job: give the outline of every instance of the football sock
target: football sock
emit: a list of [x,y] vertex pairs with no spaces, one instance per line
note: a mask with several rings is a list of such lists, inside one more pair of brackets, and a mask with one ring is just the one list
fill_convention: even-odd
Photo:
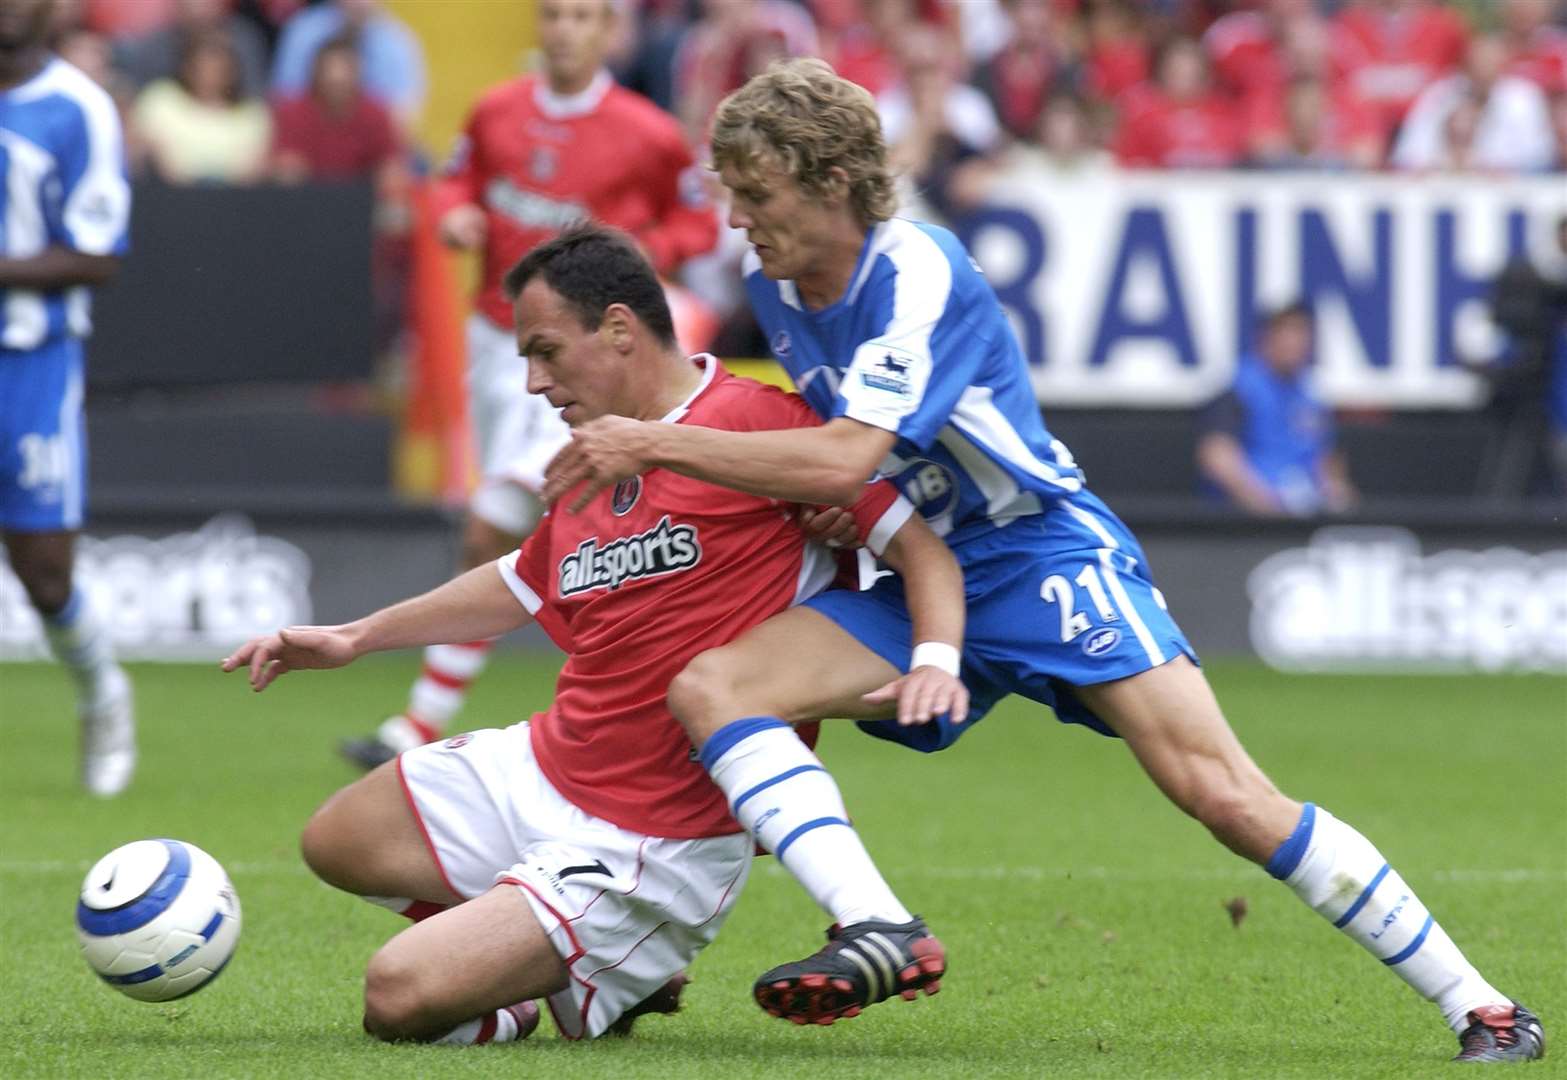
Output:
[[459,1025],[448,1033],[432,1041],[437,1044],[466,1046],[508,1042],[517,1039],[520,1028],[518,1020],[510,1008],[503,1008],[484,1016]]
[[729,801],[732,813],[758,844],[773,854],[823,908],[844,926],[872,919],[903,923],[913,918],[889,889],[850,823],[838,787],[816,757],[788,725],[771,716],[736,720],[713,734],[701,748],[701,761]]
[[51,651],[69,671],[82,698],[90,702],[110,687],[109,678],[116,669],[111,637],[81,587],[75,587],[64,607],[56,613],[43,615],[42,621]]
[[416,923],[448,909],[449,905],[441,903],[415,900],[401,897],[387,897],[366,895],[361,897],[365,901],[402,915]]
[[442,735],[463,706],[470,684],[483,670],[494,640],[485,640],[456,644],[441,644],[427,647],[424,653],[422,671],[412,688],[405,716],[428,742]]
[[1469,962],[1398,873],[1365,837],[1321,808],[1307,802],[1293,834],[1274,852],[1265,869],[1286,884],[1307,904],[1395,972],[1424,997],[1436,1003],[1450,1027],[1459,1033],[1466,1027],[1468,1011],[1484,1005],[1510,1004],[1509,999],[1494,989]]

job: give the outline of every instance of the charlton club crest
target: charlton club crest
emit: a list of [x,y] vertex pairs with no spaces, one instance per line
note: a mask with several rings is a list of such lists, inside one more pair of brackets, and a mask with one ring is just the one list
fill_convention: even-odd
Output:
[[612,512],[617,516],[622,516],[629,512],[635,505],[641,493],[642,484],[640,475],[617,483],[613,489],[611,503]]

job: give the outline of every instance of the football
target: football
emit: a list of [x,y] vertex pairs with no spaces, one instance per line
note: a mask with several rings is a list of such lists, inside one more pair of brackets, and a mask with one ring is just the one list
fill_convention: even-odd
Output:
[[83,883],[76,912],[78,934],[87,964],[107,983],[130,997],[145,1001],[168,1001],[190,994],[210,982],[228,963],[237,945],[241,923],[240,902],[224,870],[213,857],[192,844],[170,839],[149,839],[126,844],[107,854],[90,869]]

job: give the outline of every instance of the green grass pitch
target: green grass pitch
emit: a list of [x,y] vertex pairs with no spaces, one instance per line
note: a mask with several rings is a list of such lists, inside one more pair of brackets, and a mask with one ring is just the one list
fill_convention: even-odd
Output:
[[[0,1038],[0,1076],[292,1077],[596,1076],[623,1080],[646,1077],[1445,1076],[1456,1044],[1432,1008],[1258,870],[1229,855],[1163,802],[1119,744],[1057,724],[1037,706],[1010,700],[952,751],[926,759],[838,726],[822,742],[859,826],[895,888],[945,939],[952,968],[940,995],[911,1004],[894,1001],[828,1029],[799,1029],[761,1014],[749,1000],[750,980],[768,965],[815,949],[826,920],[775,865],[765,859],[717,943],[697,963],[683,1014],[644,1020],[631,1038],[569,1045],[547,1023],[528,1044],[468,1049],[377,1045],[358,1028],[362,965],[402,920],[314,882],[297,856],[296,833],[315,805],[355,775],[331,753],[336,738],[361,732],[401,702],[415,659],[373,658],[341,673],[292,675],[260,697],[209,667],[136,665],[142,732],[142,770],[126,797],[95,803],[75,788],[75,729],[66,677],[51,665],[0,666]],[[1372,837],[1488,977],[1535,1008],[1557,1040],[1567,1039],[1567,680],[1543,677],[1288,677],[1234,662],[1211,664],[1211,676],[1240,735],[1285,791],[1322,803]],[[75,892],[88,865],[116,844],[162,834],[197,842],[227,865],[242,900],[246,924],[234,963],[212,987],[167,1007],[132,1002],[101,984],[78,958],[72,922]],[[510,723],[547,701],[554,660],[501,655],[475,690],[467,718],[475,726]],[[1527,1076],[1567,1076],[1567,1043]],[[1222,904],[1242,895],[1250,914],[1234,928]]]

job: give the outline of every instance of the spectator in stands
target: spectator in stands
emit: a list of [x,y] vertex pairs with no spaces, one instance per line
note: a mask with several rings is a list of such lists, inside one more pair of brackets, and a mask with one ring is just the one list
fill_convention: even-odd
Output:
[[104,35],[85,27],[73,27],[65,30],[55,42],[54,51],[64,60],[80,69],[110,94],[123,113],[131,95],[125,81],[112,63],[112,44]]
[[262,177],[272,132],[269,111],[261,99],[244,97],[238,58],[230,38],[222,31],[209,31],[187,41],[175,77],[153,81],[136,99],[132,113],[132,127],[141,153],[155,174],[170,183],[246,183]]
[[967,186],[957,180],[965,166],[979,164],[979,159],[999,149],[1004,133],[986,95],[962,80],[964,56],[948,30],[928,23],[915,23],[904,28],[895,43],[900,72],[900,81],[877,99],[890,165],[908,182],[938,218],[951,218],[967,207],[953,196]]
[[1069,51],[1069,38],[1054,22],[1052,0],[1004,0],[1003,6],[1008,18],[1011,32],[1006,44],[976,72],[975,82],[988,98],[1003,127],[1016,138],[1025,139],[1033,137],[1051,93],[1073,76],[1074,59]]
[[1220,18],[1211,25],[1201,40],[1211,62],[1217,84],[1238,99],[1247,99],[1261,92],[1278,93],[1294,73],[1286,58],[1286,42],[1296,33],[1299,24],[1319,22],[1313,0],[1264,0],[1253,7],[1243,7]]
[[865,88],[874,96],[889,88],[897,80],[897,64],[887,44],[897,35],[888,31],[915,20],[913,0],[811,0],[810,6],[817,24],[822,58],[826,59],[839,74]]
[[1127,0],[1085,0],[1086,21],[1083,82],[1087,92],[1108,102],[1115,102],[1123,93],[1146,82],[1150,71],[1150,50],[1139,9]]
[[244,97],[260,97],[266,92],[267,45],[255,24],[231,13],[231,0],[176,0],[173,20],[146,34],[116,42],[114,48],[114,65],[128,80],[134,92],[139,92],[152,82],[174,76],[187,44],[192,38],[214,30],[226,31],[234,47],[239,66]]
[[1313,350],[1314,319],[1309,306],[1294,302],[1275,311],[1265,318],[1257,351],[1241,358],[1232,388],[1204,409],[1198,418],[1197,467],[1209,494],[1255,516],[1307,516],[1350,509],[1358,499],[1343,455],[1335,446],[1333,414],[1311,391],[1307,369]]
[[1476,37],[1468,47],[1463,70],[1431,85],[1422,93],[1408,115],[1391,156],[1391,164],[1399,169],[1414,170],[1460,167],[1509,172],[1541,171],[1551,167],[1555,157],[1548,104],[1543,90],[1529,79],[1503,74],[1508,57],[1506,43],[1496,34]]
[[1324,21],[1308,16],[1288,24],[1279,49],[1277,73],[1288,79],[1278,86],[1269,75],[1254,82],[1241,103],[1246,121],[1246,142],[1253,162],[1267,168],[1316,169],[1374,169],[1382,160],[1382,134],[1373,112],[1364,106],[1347,79],[1340,77],[1343,65],[1330,46],[1330,31]]
[[1557,494],[1567,494],[1567,215],[1557,220],[1554,238],[1556,249],[1550,260],[1540,267],[1524,256],[1508,263],[1491,288],[1490,301],[1492,320],[1502,332],[1507,344],[1495,359],[1477,362],[1466,359],[1466,365],[1484,377],[1491,391],[1487,408],[1492,430],[1480,470],[1481,494],[1503,502],[1527,495],[1542,456],[1549,464]]
[[412,128],[423,108],[427,91],[424,55],[416,37],[404,24],[382,10],[379,0],[330,0],[299,11],[283,26],[272,71],[272,93],[286,98],[307,92],[315,53],[327,41],[347,32],[355,36],[358,44],[365,93],[388,108],[406,131]]
[[376,178],[382,197],[400,197],[407,182],[396,125],[386,109],[363,92],[357,44],[350,34],[331,39],[316,52],[309,92],[277,102],[274,107],[274,141],[272,149],[272,175],[282,182],[323,181]]
[[1553,9],[1560,15],[1562,8],[1561,0],[1501,0],[1500,23],[1508,51],[1507,74],[1528,78],[1550,95],[1567,93],[1567,28],[1551,24]]
[[1245,153],[1245,135],[1240,115],[1228,98],[1212,87],[1205,53],[1193,38],[1176,37],[1163,44],[1156,60],[1156,81],[1135,88],[1123,95],[1121,125],[1116,140],[1116,155],[1122,166],[1150,168],[1225,168],[1239,163]]
[[1353,89],[1375,112],[1384,139],[1390,138],[1419,94],[1433,82],[1453,72],[1462,63],[1469,33],[1462,15],[1452,7],[1429,0],[1351,0],[1336,17],[1335,49],[1357,50],[1352,77]]
[[1087,104],[1081,98],[1069,93],[1056,93],[1046,105],[1031,136],[1012,143],[982,166],[970,169],[961,177],[954,192],[954,201],[964,205],[977,204],[991,198],[1001,184],[1016,189],[1031,188],[1078,179],[1093,178],[1115,167],[1114,157],[1099,144]]
[[692,142],[705,142],[707,126],[719,100],[776,59],[818,53],[816,28],[807,10],[789,0],[702,0],[703,16],[688,30],[675,57],[676,112]]

